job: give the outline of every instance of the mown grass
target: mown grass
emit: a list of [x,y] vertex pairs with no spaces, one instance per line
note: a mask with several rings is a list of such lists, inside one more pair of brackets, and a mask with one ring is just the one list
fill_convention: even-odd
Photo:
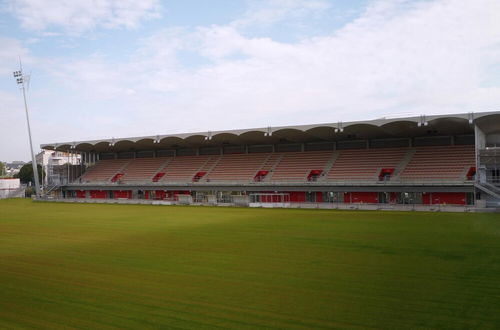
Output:
[[83,328],[87,329],[114,328],[181,328],[200,329],[223,328],[280,328],[285,329],[360,328],[402,329],[415,328],[464,329],[500,329],[500,215],[494,214],[411,213],[227,208],[39,203],[23,200],[2,200],[0,204],[0,328]]

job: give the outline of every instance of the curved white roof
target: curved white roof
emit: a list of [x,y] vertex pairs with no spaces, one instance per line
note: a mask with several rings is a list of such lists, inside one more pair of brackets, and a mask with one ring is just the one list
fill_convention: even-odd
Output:
[[395,138],[434,135],[461,135],[474,133],[474,123],[487,132],[500,132],[500,111],[494,112],[468,113],[441,115],[426,115],[402,118],[380,119],[365,121],[342,122],[292,126],[270,127],[216,131],[131,137],[41,144],[41,149],[58,150],[64,151],[72,149],[78,151],[113,152],[136,150],[146,150],[191,147],[203,147],[228,145],[292,143],[329,141],[337,141],[353,139]]

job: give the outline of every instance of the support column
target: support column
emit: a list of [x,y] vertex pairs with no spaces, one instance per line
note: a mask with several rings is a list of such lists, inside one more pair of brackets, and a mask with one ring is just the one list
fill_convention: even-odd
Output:
[[80,177],[83,173],[83,154],[84,153],[80,152]]
[[67,160],[67,184],[69,183],[70,173],[69,174],[70,170],[70,166],[69,168],[70,160],[70,150],[67,150],[66,156]]
[[480,164],[480,159],[479,154],[480,150],[481,150],[485,149],[486,145],[486,136],[484,132],[476,125],[474,126],[475,132],[475,144],[476,176],[476,181],[482,182],[486,182],[486,168]]

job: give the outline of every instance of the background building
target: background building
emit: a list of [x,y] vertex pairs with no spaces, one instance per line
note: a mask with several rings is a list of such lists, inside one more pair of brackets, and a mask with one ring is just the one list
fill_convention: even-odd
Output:
[[37,164],[42,166],[44,175],[42,179],[43,186],[48,187],[55,185],[59,185],[68,182],[71,169],[77,167],[81,164],[81,157],[79,154],[61,151],[43,150],[35,156]]
[[25,193],[25,187],[21,185],[20,180],[21,179],[13,178],[0,178],[0,199],[5,198],[7,198],[24,197]]

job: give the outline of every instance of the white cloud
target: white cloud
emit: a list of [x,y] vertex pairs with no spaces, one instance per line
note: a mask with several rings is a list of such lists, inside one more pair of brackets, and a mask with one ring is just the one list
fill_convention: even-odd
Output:
[[[361,17],[329,36],[305,39],[295,44],[280,43],[268,38],[247,38],[234,25],[205,27],[189,32],[182,30],[162,32],[145,41],[146,46],[138,51],[138,56],[129,62],[112,66],[114,71],[105,71],[111,64],[95,65],[93,70],[86,66],[74,74],[77,85],[87,85],[90,89],[95,77],[88,79],[89,71],[108,72],[113,79],[105,86],[116,86],[116,97],[128,97],[124,91],[132,89],[140,95],[147,95],[152,91],[157,93],[154,98],[145,97],[145,108],[158,109],[164,104],[165,113],[173,106],[197,115],[206,114],[207,118],[200,125],[222,128],[253,125],[278,124],[370,118],[393,112],[418,113],[433,113],[490,110],[500,102],[500,96],[493,94],[497,89],[482,87],[483,82],[488,76],[488,67],[498,63],[498,57],[492,56],[498,52],[500,39],[500,3],[496,1],[442,1],[410,3],[398,1],[379,1],[370,6]],[[196,70],[185,70],[177,61],[178,52],[187,49],[194,50],[212,62]]]
[[266,0],[264,1],[260,0],[251,2],[249,7],[245,14],[241,18],[234,21],[232,25],[238,28],[259,25],[270,25],[279,22],[305,18],[305,17],[318,16],[331,6],[330,2],[323,0]]
[[20,21],[23,27],[29,30],[44,31],[52,28],[59,29],[73,34],[77,34],[94,29],[98,27],[109,28],[117,28],[121,27],[130,28],[136,28],[142,19],[143,20],[159,17],[159,4],[158,0],[142,0],[140,1],[130,0],[19,0],[13,0],[8,2],[8,8]]
[[[160,31],[144,40],[133,56],[119,61],[102,56],[76,60],[57,61],[49,71],[58,71],[57,79],[73,88],[73,96],[53,104],[54,108],[71,108],[74,112],[60,115],[60,120],[71,123],[57,131],[58,140],[112,136],[127,136],[198,130],[210,130],[300,123],[331,122],[373,118],[398,114],[426,114],[500,110],[500,83],[494,70],[500,66],[500,2],[493,0],[464,1],[460,0],[421,1],[375,1],[354,21],[327,36],[307,38],[295,43],[278,42],[269,38],[250,38],[235,24],[184,29],[169,29]],[[186,66],[183,61],[187,51],[205,60],[196,67]]]
[[29,51],[18,40],[7,38],[0,37],[0,75],[11,75],[14,70],[18,68],[19,64],[19,56],[26,62],[31,62],[32,59],[29,55]]

